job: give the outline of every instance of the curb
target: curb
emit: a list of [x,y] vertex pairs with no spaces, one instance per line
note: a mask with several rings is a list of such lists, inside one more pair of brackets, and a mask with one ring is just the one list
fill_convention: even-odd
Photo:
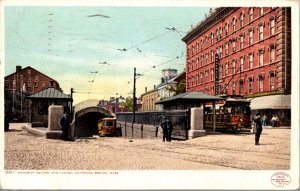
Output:
[[44,136],[45,138],[46,132],[46,131],[39,130],[31,127],[25,126],[23,126],[22,129],[28,132],[38,136]]

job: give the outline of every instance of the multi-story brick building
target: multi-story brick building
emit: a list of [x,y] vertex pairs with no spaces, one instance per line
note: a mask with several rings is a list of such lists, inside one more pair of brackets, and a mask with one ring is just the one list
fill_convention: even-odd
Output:
[[[287,7],[222,7],[214,10],[198,25],[194,28],[182,39],[186,44],[186,71],[187,91],[200,91],[215,95],[239,95],[248,98],[253,98],[253,106],[256,110],[260,110],[271,117],[271,114],[281,115],[285,119],[284,123],[289,123],[290,113],[290,108],[284,111],[275,111],[267,110],[272,108],[255,107],[255,103],[259,103],[259,97],[269,95],[268,100],[277,99],[285,99],[284,94],[291,95],[291,9]],[[281,109],[280,105],[275,107]],[[277,96],[282,94],[282,98]]]
[[50,87],[52,87],[57,90],[61,91],[61,89],[58,82],[55,80],[40,72],[29,66],[23,69],[21,66],[16,66],[16,72],[9,75],[5,77],[4,87],[5,93],[5,113],[9,116],[14,118],[15,120],[18,119],[22,120],[25,116],[25,112],[28,111],[28,100],[25,99],[25,97],[41,91]]

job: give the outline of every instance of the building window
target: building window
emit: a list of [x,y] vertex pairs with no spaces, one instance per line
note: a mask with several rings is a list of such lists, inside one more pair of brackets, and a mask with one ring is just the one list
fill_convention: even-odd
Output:
[[200,60],[200,67],[202,67],[203,63],[203,55],[201,55]]
[[30,75],[31,75],[31,70],[27,70],[27,74]]
[[217,27],[216,32],[216,39],[218,42],[219,38],[219,29]]
[[227,96],[228,92],[228,83],[225,83],[224,86],[225,86],[224,89],[224,94],[226,94]]
[[249,32],[249,45],[252,45],[253,43],[253,32],[252,28]]
[[222,65],[219,65],[219,78],[222,78]]
[[205,38],[206,48],[208,45],[208,35],[207,34]]
[[203,81],[203,73],[201,71],[200,76],[200,82],[202,85]]
[[222,38],[222,27],[219,27],[219,40],[223,39]]
[[236,19],[234,17],[232,20],[232,29],[234,33],[236,30]]
[[249,69],[252,69],[253,67],[253,54],[251,54],[253,53],[249,54]]
[[262,6],[260,9],[260,15],[261,17],[264,13],[264,10]]
[[235,82],[233,80],[232,85],[232,95],[235,95],[236,91]]
[[34,86],[35,88],[38,87],[38,82],[34,82]]
[[225,55],[228,55],[228,43],[225,43]]
[[243,72],[244,70],[244,57],[240,57],[240,72]]
[[235,52],[236,50],[236,42],[234,38],[232,41],[232,51]]
[[200,44],[200,48],[202,51],[202,47],[203,43],[201,38]]
[[192,57],[194,54],[194,46],[192,44]]
[[263,63],[264,59],[264,52],[265,51],[261,50],[259,52],[259,66],[261,66],[265,63]]
[[253,93],[253,78],[251,77],[247,80],[249,80],[249,86],[248,84],[249,90],[248,89],[250,95],[251,94]]
[[27,82],[27,87],[30,88],[31,88],[31,82]]
[[250,22],[253,21],[253,16],[254,8],[249,8],[249,18]]
[[244,47],[244,36],[242,34],[240,37],[240,49],[243,49]]
[[258,78],[258,84],[259,92],[263,92],[263,77],[261,74]]
[[214,69],[212,68],[210,73],[211,79],[212,80],[214,80]]
[[215,43],[214,42],[214,35],[215,34],[211,33],[211,44]]
[[270,35],[274,35],[275,33],[275,20],[273,17],[270,21]]
[[245,14],[241,13],[240,18],[240,27],[243,27],[244,25],[244,15]]
[[222,58],[222,46],[220,46],[219,49],[219,58]]
[[270,90],[275,90],[275,74],[276,73],[272,72],[270,74]]
[[38,81],[39,79],[37,75],[35,77],[35,81]]
[[17,81],[13,80],[13,89],[16,89],[16,82]]
[[239,83],[239,95],[243,95],[244,93],[244,85],[243,80],[240,80]]
[[196,46],[196,53],[200,52],[199,51],[199,45],[197,41]]
[[208,70],[206,70],[205,73],[205,77],[207,79],[205,79],[207,83],[209,79],[208,78]]
[[206,64],[208,64],[208,53],[205,54]]
[[211,62],[215,61],[214,60],[214,53],[215,52],[211,51]]
[[45,88],[45,82],[43,80],[42,84],[42,88]]
[[225,65],[225,76],[229,75],[228,74],[228,62],[226,62]]
[[229,35],[228,34],[228,30],[229,26],[228,28],[228,23],[225,23],[225,36]]
[[275,46],[274,45],[270,45],[270,63],[274,62],[275,60]]
[[232,74],[234,75],[236,72],[236,61],[234,59],[232,62]]
[[263,28],[263,24],[259,25],[259,40],[263,40],[263,34],[264,36],[263,31],[264,33]]

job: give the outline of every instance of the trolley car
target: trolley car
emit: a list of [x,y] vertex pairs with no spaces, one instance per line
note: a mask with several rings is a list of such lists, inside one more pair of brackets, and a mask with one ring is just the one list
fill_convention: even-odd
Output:
[[115,135],[116,131],[116,119],[114,118],[103,118],[98,121],[98,128],[99,136],[114,135]]
[[[215,123],[215,127],[217,131],[233,131],[235,132],[244,129],[251,129],[251,124],[250,115],[251,117],[250,101],[245,99],[229,98],[222,104],[221,105],[220,104],[218,109],[216,109],[215,118],[216,118]],[[213,112],[212,107],[206,107],[205,110],[205,128],[208,129],[212,129],[213,127]]]

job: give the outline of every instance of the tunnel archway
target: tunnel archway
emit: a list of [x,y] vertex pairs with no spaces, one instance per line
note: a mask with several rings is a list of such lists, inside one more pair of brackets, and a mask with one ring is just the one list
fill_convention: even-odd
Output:
[[98,121],[103,118],[108,117],[114,117],[115,115],[111,112],[103,108],[96,106],[92,107],[87,107],[80,110],[75,113],[74,116],[75,117],[72,124],[74,127],[74,136],[75,138],[84,137],[90,137],[94,135],[98,135]]

